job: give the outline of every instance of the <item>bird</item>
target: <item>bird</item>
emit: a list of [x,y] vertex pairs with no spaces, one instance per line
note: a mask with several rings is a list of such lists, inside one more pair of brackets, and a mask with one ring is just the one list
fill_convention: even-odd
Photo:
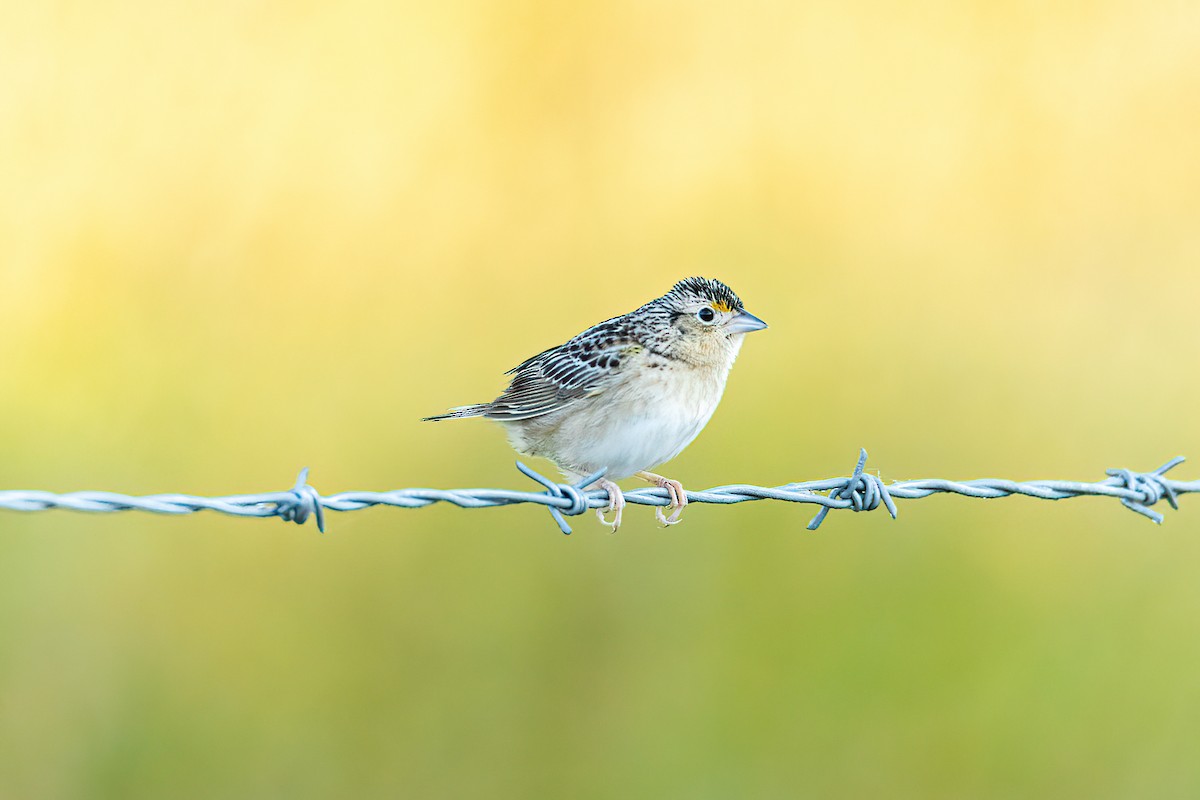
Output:
[[667,293],[628,313],[593,325],[564,343],[530,357],[504,374],[513,376],[507,388],[491,402],[461,406],[423,420],[432,421],[481,417],[501,423],[513,448],[521,454],[546,458],[574,483],[603,470],[604,474],[592,484],[608,494],[608,507],[597,509],[597,517],[615,533],[621,524],[626,501],[616,481],[635,476],[668,491],[670,516],[657,506],[656,519],[663,527],[677,524],[688,501],[681,482],[648,471],[675,458],[698,436],[716,409],[746,333],[767,328],[767,323],[747,311],[733,289],[717,280],[691,276],[676,283]]

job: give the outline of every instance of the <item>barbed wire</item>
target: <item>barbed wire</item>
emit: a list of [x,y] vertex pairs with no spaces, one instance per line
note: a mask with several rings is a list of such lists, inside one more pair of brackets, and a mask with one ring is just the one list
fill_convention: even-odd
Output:
[[[301,471],[293,488],[283,492],[215,497],[168,494],[134,496],[98,491],[81,491],[61,494],[20,490],[0,491],[0,509],[27,512],[61,509],[98,514],[134,510],[162,514],[188,514],[203,510],[244,517],[278,517],[301,525],[313,517],[321,533],[325,530],[325,510],[345,512],[380,506],[419,508],[443,501],[464,508],[481,508],[530,503],[546,506],[564,535],[572,532],[565,518],[608,506],[608,494],[602,490],[585,489],[603,475],[603,470],[574,484],[556,483],[517,461],[519,471],[545,488],[541,492],[483,488],[448,490],[413,488],[381,492],[353,491],[323,497],[308,482],[308,468]],[[1165,478],[1165,474],[1185,460],[1177,456],[1152,472],[1141,473],[1123,469],[1108,469],[1108,479],[1092,483],[1056,480],[1015,481],[999,479],[959,480],[923,479],[884,483],[879,476],[864,472],[868,452],[864,449],[851,476],[765,487],[740,484],[687,492],[688,503],[731,504],[765,499],[822,506],[807,527],[816,531],[831,509],[873,510],[883,505],[894,520],[897,516],[896,499],[918,499],[941,493],[988,499],[1017,495],[1047,500],[1057,500],[1090,495],[1118,498],[1124,506],[1160,524],[1164,516],[1150,508],[1164,498],[1173,509],[1178,509],[1178,495],[1200,492],[1200,481],[1183,482]],[[623,493],[628,504],[666,506],[671,502],[666,488],[643,488]]]

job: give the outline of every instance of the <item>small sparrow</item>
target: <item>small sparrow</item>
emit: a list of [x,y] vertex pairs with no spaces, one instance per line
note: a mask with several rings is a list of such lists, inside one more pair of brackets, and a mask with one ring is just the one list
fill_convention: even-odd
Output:
[[[617,531],[626,502],[615,480],[635,476],[669,491],[671,516],[656,507],[656,517],[663,526],[677,523],[688,499],[680,482],[646,471],[674,458],[699,434],[715,411],[746,332],[767,328],[766,323],[745,310],[736,293],[719,281],[694,277],[678,282],[668,293],[625,315],[599,323],[558,346],[531,357],[505,374],[514,375],[508,388],[492,402],[455,408],[426,420],[456,419],[481,416],[503,424],[512,447],[523,454],[549,459],[573,482],[604,469],[605,475],[593,484],[608,493],[608,509],[597,509],[599,520]],[[611,524],[603,515],[614,512]]]

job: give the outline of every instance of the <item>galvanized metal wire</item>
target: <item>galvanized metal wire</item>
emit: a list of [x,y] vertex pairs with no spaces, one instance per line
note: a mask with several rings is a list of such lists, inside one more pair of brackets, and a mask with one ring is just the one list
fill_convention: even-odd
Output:
[[[320,532],[325,530],[325,511],[348,512],[372,507],[419,508],[442,502],[470,509],[530,503],[546,506],[564,535],[572,532],[565,518],[608,506],[606,491],[585,489],[603,475],[603,471],[574,484],[556,483],[519,462],[516,468],[543,487],[541,492],[489,488],[448,490],[412,488],[381,492],[351,491],[324,497],[308,484],[308,469],[303,469],[291,490],[262,494],[203,497],[180,494],[132,496],[108,492],[83,491],[60,494],[41,491],[0,491],[0,509],[27,512],[61,509],[98,514],[134,510],[162,514],[188,514],[203,510],[244,517],[278,517],[301,525],[313,517]],[[1160,524],[1164,517],[1151,507],[1164,499],[1177,510],[1179,495],[1200,492],[1200,480],[1187,482],[1166,478],[1166,473],[1185,460],[1177,456],[1152,472],[1110,469],[1105,480],[1094,482],[1039,480],[1022,482],[1000,479],[957,481],[933,478],[885,483],[878,476],[864,472],[867,454],[863,449],[851,476],[765,487],[740,484],[686,492],[689,503],[730,504],[764,499],[821,506],[807,528],[816,531],[832,508],[871,511],[882,505],[894,519],[897,515],[896,500],[918,499],[941,493],[988,499],[1019,495],[1051,501],[1086,496],[1117,498],[1127,508]],[[666,488],[639,488],[623,494],[628,504],[666,506],[671,502]]]

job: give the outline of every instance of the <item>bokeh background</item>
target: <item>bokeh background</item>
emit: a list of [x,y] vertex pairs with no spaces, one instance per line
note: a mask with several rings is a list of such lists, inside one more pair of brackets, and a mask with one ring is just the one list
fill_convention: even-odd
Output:
[[[0,488],[215,494],[284,490],[305,464],[322,492],[415,486],[524,486],[500,431],[486,422],[422,425],[418,417],[496,394],[509,366],[696,273],[725,279],[772,328],[748,339],[718,415],[668,471],[694,488],[737,482],[779,483],[848,473],[862,445],[883,477],[1102,478],[1105,467],[1153,468],[1177,453],[1199,455],[1200,7],[1193,3],[814,2],[134,3],[4,3],[0,19]],[[939,498],[901,504],[901,516],[832,514],[818,534],[805,532],[811,506],[695,507],[670,531],[636,508],[615,537],[586,517],[564,538],[541,509],[369,511],[331,517],[329,530],[215,516],[0,514],[0,794],[4,797],[1193,797],[1200,793],[1200,505],[1187,498],[1160,529],[1104,498],[1056,503]]]

